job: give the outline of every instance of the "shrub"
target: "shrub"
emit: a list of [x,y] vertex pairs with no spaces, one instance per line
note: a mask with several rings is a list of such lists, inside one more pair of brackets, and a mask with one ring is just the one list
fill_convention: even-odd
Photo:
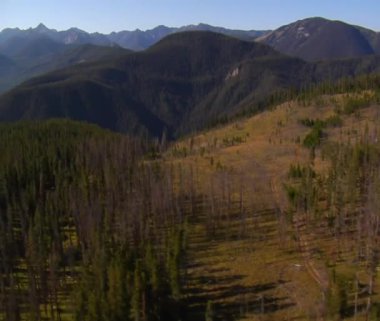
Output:
[[320,145],[323,134],[322,130],[320,126],[314,126],[312,130],[307,134],[303,141],[303,145],[308,148],[315,148]]

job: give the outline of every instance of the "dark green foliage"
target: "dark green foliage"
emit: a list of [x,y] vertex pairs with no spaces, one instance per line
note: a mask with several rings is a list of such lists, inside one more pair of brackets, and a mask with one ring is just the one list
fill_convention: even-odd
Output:
[[316,182],[318,179],[317,175],[311,166],[301,166],[298,164],[296,165],[291,165],[289,170],[288,177],[292,180],[292,184],[287,184],[284,186],[289,202],[291,205],[293,210],[300,210],[304,212],[314,211],[316,204],[318,200],[318,194],[316,186]]
[[313,127],[315,124],[316,120],[308,118],[304,118],[306,119],[300,119],[299,122],[303,125],[307,127]]
[[212,302],[211,301],[207,301],[206,309],[205,314],[205,321],[214,321],[215,319],[214,307]]
[[[184,239],[184,217],[178,216],[178,211],[183,212],[183,204],[173,192],[171,173],[166,171],[157,163],[147,164],[143,162],[145,152],[152,149],[139,141],[106,131],[94,126],[63,120],[36,123],[22,123],[0,126],[0,262],[0,297],[10,298],[7,304],[15,314],[18,306],[28,307],[24,313],[29,320],[40,320],[44,306],[52,310],[50,320],[59,320],[61,312],[70,313],[77,321],[168,320],[177,320],[183,285],[182,272],[185,246]],[[60,307],[62,297],[71,298],[62,311]],[[0,305],[0,317],[5,309]]]
[[284,186],[287,193],[287,196],[289,201],[292,205],[296,205],[297,200],[299,196],[299,193],[298,189],[293,186],[286,185]]
[[324,120],[324,124],[325,123],[327,127],[341,127],[343,123],[342,119],[338,116],[340,115],[334,114],[336,115],[331,116]]
[[291,178],[301,178],[303,174],[303,171],[300,165],[299,164],[295,165],[292,164],[290,167],[288,174],[288,177]]
[[333,127],[340,127],[342,124],[342,120],[339,115],[335,114],[323,120],[316,118],[318,119],[313,119],[309,118],[301,119],[299,120],[300,124],[301,124],[307,127],[316,127],[320,128]]
[[339,319],[343,319],[349,315],[348,307],[349,308],[348,302],[348,298],[349,294],[352,290],[352,284],[353,284],[352,280],[348,279],[342,275],[338,275],[333,271],[333,283],[331,287],[327,293],[326,300],[327,308],[329,316],[333,319],[339,316]]
[[351,114],[357,111],[362,108],[368,107],[370,104],[372,100],[370,97],[363,96],[361,97],[349,97],[344,100],[344,104],[342,110],[343,114]]
[[181,263],[183,256],[183,231],[179,230],[172,234],[171,239],[171,247],[169,247],[167,262],[169,274],[170,286],[171,294],[174,300],[179,301],[181,294],[181,277],[180,273]]
[[339,115],[333,115],[324,120],[306,118],[308,119],[301,119],[299,122],[303,125],[312,128],[310,132],[306,135],[303,141],[304,146],[313,150],[321,144],[321,140],[324,135],[323,129],[329,127],[338,127],[342,125],[342,121]]
[[311,131],[307,134],[303,141],[303,145],[308,148],[313,149],[314,149],[319,146],[321,142],[321,138],[323,137],[323,134],[321,126],[317,125],[318,126],[314,126]]
[[311,167],[309,167],[301,166],[300,164],[296,164],[296,165],[291,164],[290,169],[289,167],[288,177],[294,179],[298,179],[309,176],[312,178],[316,178],[316,174]]
[[225,146],[232,146],[240,144],[244,142],[245,142],[246,138],[241,136],[232,136],[234,137],[229,137],[223,138],[223,141],[222,141]]

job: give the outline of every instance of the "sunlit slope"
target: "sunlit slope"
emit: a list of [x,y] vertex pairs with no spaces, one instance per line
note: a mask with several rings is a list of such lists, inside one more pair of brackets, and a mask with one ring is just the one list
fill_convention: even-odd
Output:
[[[332,320],[339,316],[345,320],[354,320],[355,305],[357,320],[364,320],[380,299],[374,294],[371,298],[374,302],[367,314],[365,306],[369,296],[365,291],[355,300],[354,275],[364,289],[368,281],[368,271],[364,268],[365,264],[356,262],[354,251],[349,249],[354,240],[352,234],[336,237],[324,221],[308,217],[304,212],[294,209],[289,199],[295,168],[311,168],[321,179],[327,177],[332,163],[327,157],[328,151],[336,142],[354,144],[362,139],[367,132],[374,138],[380,124],[378,111],[379,96],[373,91],[359,91],[355,93],[319,96],[307,101],[301,99],[287,102],[251,118],[239,120],[229,125],[194,135],[174,144],[164,156],[165,160],[173,166],[193,166],[196,170],[195,176],[202,187],[202,192],[215,200],[209,211],[225,217],[220,223],[208,226],[210,213],[205,212],[193,222],[189,245],[190,268],[189,301],[193,307],[201,306],[200,302],[211,301],[219,318],[226,320],[274,320],[301,319]],[[323,123],[319,140],[315,145],[309,141],[317,122]],[[321,218],[329,214],[321,204]],[[343,239],[348,247],[340,246]],[[342,288],[346,296],[341,298]]]

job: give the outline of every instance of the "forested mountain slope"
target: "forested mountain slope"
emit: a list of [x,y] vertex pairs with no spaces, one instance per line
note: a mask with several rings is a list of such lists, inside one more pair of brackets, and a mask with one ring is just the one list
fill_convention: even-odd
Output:
[[88,44],[82,45],[65,45],[43,36],[24,39],[22,38],[12,38],[6,44],[0,44],[0,94],[14,87],[24,81],[31,78],[48,72],[84,62],[92,62],[107,59],[114,59],[130,51],[117,47],[107,47]]
[[196,130],[243,112],[256,112],[266,108],[273,99],[284,99],[283,92],[291,88],[296,91],[322,81],[333,82],[339,78],[380,71],[379,57],[375,56],[318,63],[308,63],[296,58],[285,56],[264,45],[252,42],[248,42],[209,32],[189,32],[169,36],[145,52],[124,55],[120,58],[92,64],[83,64],[48,74],[28,81],[4,95],[0,99],[0,121],[13,121],[23,119],[42,119],[58,117],[64,117],[96,123],[103,127],[123,132],[161,137],[164,131],[169,138]]

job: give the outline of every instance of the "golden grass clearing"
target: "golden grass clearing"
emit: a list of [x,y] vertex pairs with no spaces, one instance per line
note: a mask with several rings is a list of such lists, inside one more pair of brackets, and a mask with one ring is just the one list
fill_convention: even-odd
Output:
[[[208,299],[216,305],[218,320],[322,320],[325,299],[322,287],[313,275],[314,270],[326,282],[331,278],[331,268],[325,263],[332,260],[339,245],[332,237],[311,224],[302,232],[307,240],[306,250],[300,250],[300,243],[290,238],[296,232],[290,221],[285,228],[288,236],[284,242],[279,241],[280,226],[275,210],[286,211],[288,204],[283,185],[288,181],[288,172],[291,164],[310,165],[319,173],[325,173],[330,164],[323,157],[319,149],[312,161],[309,150],[301,144],[310,129],[300,123],[301,119],[326,119],[336,114],[337,106],[344,96],[338,95],[334,97],[323,97],[321,104],[306,107],[294,102],[282,104],[274,109],[235,123],[190,137],[174,144],[163,158],[169,163],[184,166],[193,166],[197,168],[198,181],[204,193],[208,194],[211,184],[218,184],[214,177],[226,172],[234,178],[235,189],[244,188],[244,206],[252,211],[246,220],[244,237],[238,239],[239,221],[227,222],[220,227],[219,236],[211,239],[201,221],[193,224],[190,231],[189,270],[190,281],[188,291],[190,307],[198,306],[198,317],[203,313]],[[342,127],[323,129],[326,134],[325,142],[354,141],[366,130],[371,132],[377,130],[379,114],[375,105],[350,115],[341,114]],[[342,277],[358,270],[357,265],[349,266],[347,256],[342,263],[334,263],[334,273]],[[359,273],[365,279],[366,273],[359,269]],[[178,150],[185,151],[186,156],[178,154]],[[268,209],[269,213],[261,215],[263,209]],[[358,316],[357,321],[364,320],[362,316]]]

